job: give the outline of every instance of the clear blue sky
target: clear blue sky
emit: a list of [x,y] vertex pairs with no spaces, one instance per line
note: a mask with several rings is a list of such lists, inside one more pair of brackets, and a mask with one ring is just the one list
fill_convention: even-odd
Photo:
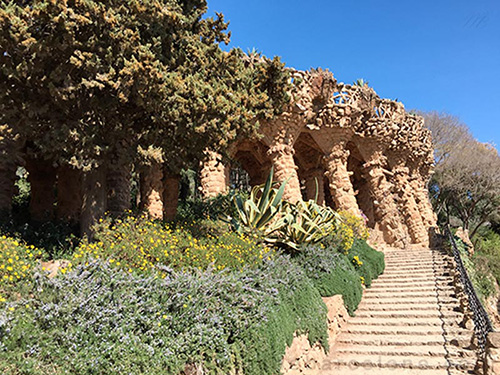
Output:
[[245,51],[254,48],[268,56],[278,55],[289,66],[301,69],[316,67],[328,68],[339,81],[350,83],[359,78],[367,80],[380,96],[402,101],[407,108],[444,111],[456,115],[469,126],[480,141],[494,143],[500,147],[500,0],[440,0],[400,1],[338,0],[253,0],[249,1],[227,0],[208,0],[209,13],[222,12],[230,22],[232,37],[231,46],[240,47]]

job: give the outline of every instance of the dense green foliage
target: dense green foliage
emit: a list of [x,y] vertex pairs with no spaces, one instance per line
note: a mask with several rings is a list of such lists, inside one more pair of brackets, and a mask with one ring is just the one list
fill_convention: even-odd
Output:
[[455,237],[455,241],[460,252],[464,265],[478,295],[483,302],[495,293],[495,281],[489,268],[489,259],[480,253],[470,256],[469,254],[467,245],[457,237]]
[[[385,261],[384,254],[375,250],[366,243],[366,241],[360,239],[356,239],[351,249],[349,250],[348,255],[349,259],[354,260],[355,256],[363,264],[358,267],[356,267],[357,271],[362,278],[363,276],[364,284],[370,288],[372,280],[376,279],[381,274],[382,274],[385,268]],[[356,264],[356,260],[352,263]]]
[[207,147],[215,151],[222,149],[237,136],[249,136],[259,126],[255,119],[268,118],[281,111],[288,100],[288,74],[279,59],[268,60],[257,55],[250,57],[237,48],[225,53],[218,44],[229,42],[229,34],[222,14],[206,18],[207,4],[205,0],[184,1],[176,0],[117,1],[113,0],[76,2],[40,0],[17,2],[2,0],[0,8],[0,85],[4,88],[0,93],[0,121],[2,134],[13,133],[28,141],[28,152],[42,158],[64,162],[80,168],[91,168],[109,156],[127,161],[139,155],[167,160],[170,170],[175,171],[202,158]]
[[352,315],[361,301],[363,289],[359,275],[345,255],[331,249],[316,245],[311,245],[303,247],[294,260],[305,272],[311,279],[315,286],[323,297],[328,297],[339,294],[343,296],[344,303],[349,313]]

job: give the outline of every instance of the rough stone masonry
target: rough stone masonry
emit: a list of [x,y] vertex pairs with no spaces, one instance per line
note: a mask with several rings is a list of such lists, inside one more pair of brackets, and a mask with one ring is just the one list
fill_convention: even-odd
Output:
[[292,78],[295,83],[291,103],[282,115],[272,121],[261,123],[260,129],[261,137],[241,141],[233,145],[229,153],[231,162],[210,151],[201,171],[201,186],[204,197],[213,197],[228,190],[230,181],[228,174],[232,166],[237,164],[248,173],[251,185],[262,183],[273,166],[277,182],[288,180],[284,198],[290,201],[314,198],[317,190],[319,203],[327,204],[337,209],[365,216],[371,229],[378,239],[389,244],[402,247],[412,243],[427,246],[436,223],[436,217],[429,200],[427,186],[433,167],[433,149],[430,132],[423,126],[423,117],[407,112],[401,102],[380,98],[367,84],[351,85],[337,82],[331,72],[323,70],[297,71],[292,69]]

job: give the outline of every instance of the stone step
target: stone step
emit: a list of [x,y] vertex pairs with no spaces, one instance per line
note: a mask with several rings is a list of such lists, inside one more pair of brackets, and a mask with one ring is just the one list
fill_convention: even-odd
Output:
[[342,365],[335,365],[332,363],[325,363],[318,372],[319,375],[393,375],[450,375],[467,374],[467,372],[454,373],[444,369],[416,369],[394,368],[371,368],[357,367]]
[[[395,297],[391,296],[381,296],[378,298],[373,298],[368,301],[364,300],[360,303],[359,308],[363,306],[369,306],[377,304],[386,305],[384,304],[399,305],[408,305],[409,301]],[[438,305],[438,299],[434,296],[435,297],[419,298],[413,299],[410,303],[418,305],[419,304],[431,304]],[[439,305],[447,305],[460,306],[458,299],[450,297],[439,300]]]
[[435,274],[450,272],[451,268],[444,266],[434,266],[415,268],[404,268],[400,266],[391,266],[385,268],[383,274],[391,273],[406,274],[430,273]]
[[465,355],[468,358],[475,358],[475,352],[471,351],[466,351],[459,349],[446,348],[442,345],[430,346],[380,346],[358,345],[337,345],[332,350],[332,354],[351,354],[356,353],[366,355],[366,354],[373,355],[383,355],[406,356],[429,356],[434,357],[438,356],[445,357],[447,354],[454,358],[463,358]]
[[383,294],[398,292],[416,292],[420,291],[425,292],[448,291],[454,291],[456,287],[449,285],[438,286],[434,285],[416,287],[411,285],[407,285],[403,287],[388,287],[377,283],[377,285],[373,285],[373,287],[367,288],[364,293]]
[[440,281],[431,280],[427,281],[411,282],[405,281],[401,282],[396,280],[397,281],[390,281],[382,282],[379,280],[374,281],[369,289],[372,290],[378,288],[392,288],[415,287],[420,287],[437,286],[435,285],[443,286],[441,285],[448,286],[453,286],[453,282],[450,278],[450,280]]
[[[381,298],[388,297],[399,298],[403,299],[422,298],[433,298],[431,297],[437,298],[435,291],[424,292],[426,291],[418,292],[408,292],[400,291],[402,292],[385,293],[381,296],[380,294],[372,293],[366,293],[366,290],[363,297],[366,301],[377,300]],[[439,291],[440,298],[446,297],[449,298],[454,298],[456,295],[456,293],[452,291]]]
[[358,313],[369,312],[391,312],[410,311],[414,312],[418,311],[429,312],[438,310],[444,312],[460,312],[460,305],[444,305],[440,307],[437,303],[435,304],[420,305],[406,304],[401,304],[397,305],[391,304],[376,304],[372,305],[370,304],[359,306],[357,311]]
[[403,357],[390,355],[346,354],[339,357],[333,358],[330,362],[334,365],[344,365],[356,367],[371,368],[395,368],[399,369],[403,368],[412,369],[448,369],[449,367],[453,367],[464,370],[474,370],[475,362],[470,360],[456,359],[447,359],[442,357],[422,356],[407,356]]
[[368,325],[362,326],[352,325],[348,325],[344,332],[352,334],[381,335],[399,335],[403,336],[408,335],[436,335],[457,336],[465,334],[465,330],[460,328],[455,328],[444,333],[442,327],[438,326],[384,326]]
[[441,311],[437,310],[431,311],[419,311],[405,310],[394,312],[389,311],[377,312],[373,311],[359,312],[356,313],[356,317],[375,318],[390,318],[399,319],[407,317],[408,318],[435,318],[456,319],[460,319],[464,314],[457,312],[451,312]]
[[399,288],[393,287],[386,287],[376,286],[378,287],[369,288],[365,289],[364,294],[365,296],[372,295],[377,295],[383,298],[393,295],[395,293],[403,294],[404,293],[425,293],[431,295],[433,295],[436,299],[436,295],[440,295],[443,293],[455,293],[455,288],[449,286],[439,287],[414,287],[408,286]]
[[342,344],[356,345],[395,346],[401,346],[444,345],[445,343],[445,339],[442,334],[434,335],[428,335],[424,336],[420,335],[388,335],[354,334],[350,334],[342,332],[337,338],[336,342]]
[[401,318],[397,320],[390,318],[374,318],[368,319],[356,317],[352,317],[349,321],[349,325],[366,326],[364,325],[383,326],[403,326],[437,326],[442,327],[444,323],[446,327],[458,327],[462,319],[447,319],[443,321],[440,317],[424,318]]
[[452,276],[445,273],[446,274],[430,275],[413,274],[401,275],[389,275],[383,274],[379,276],[377,280],[383,281],[398,280],[418,281],[429,280],[443,280],[448,279],[452,280]]

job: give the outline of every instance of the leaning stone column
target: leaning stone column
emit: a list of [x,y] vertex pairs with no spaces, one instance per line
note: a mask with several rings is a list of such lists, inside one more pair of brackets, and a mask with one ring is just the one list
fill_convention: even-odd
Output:
[[147,212],[150,218],[161,220],[163,219],[163,185],[162,181],[163,177],[163,173],[161,164],[153,161],[151,165],[144,167],[140,175],[140,193],[141,197],[140,208],[145,212]]
[[179,188],[180,176],[176,175],[170,175],[166,173],[163,182],[163,215],[166,220],[172,220],[175,218],[177,211],[179,195]]
[[425,177],[416,171],[413,171],[410,176],[411,180],[410,184],[411,184],[417,204],[417,206],[422,217],[423,222],[427,229],[437,226],[437,216],[434,210],[430,201],[429,192],[427,186],[428,177]]
[[405,166],[405,163],[403,159],[398,159],[392,169],[394,176],[393,178],[396,189],[399,193],[400,199],[400,207],[413,244],[429,245],[429,237],[421,216],[417,203],[415,199],[413,190],[409,180],[409,168]]
[[309,200],[313,200],[316,196],[316,189],[317,191],[317,204],[323,205],[325,202],[324,181],[323,179],[325,171],[321,168],[316,169],[305,172],[305,184],[306,198]]
[[485,358],[483,363],[484,365],[484,375],[500,375],[500,332],[490,332],[487,338]]
[[56,215],[57,219],[70,222],[79,222],[82,206],[82,186],[83,172],[75,168],[67,166],[60,166],[57,171],[57,204]]
[[209,198],[216,197],[217,195],[226,193],[229,178],[228,174],[228,170],[221,161],[222,157],[218,154],[209,150],[207,153],[207,158],[202,165],[200,176],[201,191],[204,198]]
[[326,175],[328,178],[331,195],[337,210],[349,212],[357,216],[360,216],[360,210],[356,198],[353,186],[349,176],[353,174],[347,170],[347,161],[350,154],[345,142],[341,142],[334,145],[329,154],[325,156]]
[[387,179],[384,171],[385,157],[382,150],[378,149],[371,149],[360,146],[359,148],[366,161],[363,166],[365,170],[364,174],[374,198],[374,207],[375,221],[379,226],[383,234],[384,239],[388,244],[392,244],[398,246],[405,246],[406,235],[402,225],[402,219],[400,215],[392,193],[392,185]]
[[83,174],[82,177],[82,207],[80,219],[80,228],[81,234],[92,238],[93,233],[92,228],[93,224],[101,217],[103,216],[106,210],[107,204],[106,170],[106,168],[101,166]]
[[28,180],[31,186],[30,209],[31,219],[37,222],[51,221],[54,217],[56,200],[55,198],[56,170],[49,161],[29,158],[26,161],[26,168],[28,172]]
[[274,168],[274,179],[279,182],[288,181],[286,185],[283,197],[284,200],[294,203],[302,199],[300,188],[300,184],[297,172],[297,167],[294,160],[294,151],[293,147],[285,144],[277,144],[269,149],[268,153],[271,159],[272,164]]

